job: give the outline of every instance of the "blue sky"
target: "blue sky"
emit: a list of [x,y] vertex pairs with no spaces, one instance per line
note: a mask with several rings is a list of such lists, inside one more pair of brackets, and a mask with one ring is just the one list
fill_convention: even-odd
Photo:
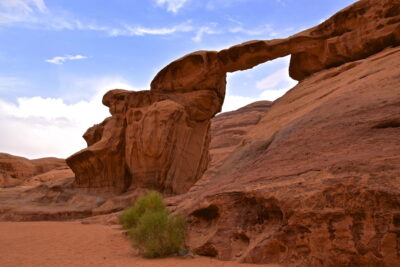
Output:
[[[101,97],[108,89],[119,88],[135,90],[148,89],[150,81],[159,70],[173,60],[195,50],[219,50],[249,40],[283,38],[318,24],[355,0],[135,0],[0,0],[0,151],[33,158],[47,156],[66,157],[85,146],[82,135],[88,127],[103,120],[108,114],[106,108],[101,106]],[[253,69],[228,75],[227,99],[224,105],[224,111],[231,110],[260,99],[274,100],[297,83],[287,76],[289,58],[283,58],[258,66]]]

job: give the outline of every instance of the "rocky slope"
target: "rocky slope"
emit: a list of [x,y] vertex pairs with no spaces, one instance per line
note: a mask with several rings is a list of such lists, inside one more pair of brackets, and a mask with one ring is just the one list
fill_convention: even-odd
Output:
[[195,252],[225,260],[237,260],[249,263],[278,263],[289,266],[400,266],[400,52],[400,47],[388,49],[371,57],[317,73],[306,79],[273,104],[258,123],[242,137],[241,145],[231,152],[215,172],[215,177],[202,179],[186,194],[170,199],[170,206],[180,213],[186,214],[189,220],[188,243]]
[[7,187],[19,185],[32,185],[41,183],[55,179],[60,179],[74,176],[72,171],[68,167],[63,159],[53,158],[44,158],[31,160],[24,158],[4,153],[0,153],[0,187]]
[[257,125],[263,116],[269,109],[272,105],[272,102],[268,101],[258,101],[243,107],[237,110],[223,113],[212,119],[211,130],[211,138],[210,149],[209,149],[212,160],[211,167],[216,163],[212,162],[222,154],[224,158],[238,146],[240,145],[243,140],[243,136],[250,131],[254,125]]
[[269,109],[272,105],[272,102],[268,101],[258,101],[234,111],[222,113],[212,119],[211,128],[211,139],[209,151],[210,155],[210,161],[207,170],[199,181],[194,186],[200,186],[206,182],[212,182],[209,180],[218,177],[218,170],[227,158],[235,149],[243,144],[245,135],[256,125],[257,125],[263,116]]

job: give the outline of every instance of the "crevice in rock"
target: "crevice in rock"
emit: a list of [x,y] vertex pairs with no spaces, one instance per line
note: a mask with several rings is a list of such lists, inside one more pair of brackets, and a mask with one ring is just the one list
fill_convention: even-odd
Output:
[[202,219],[208,221],[212,221],[219,218],[220,215],[218,207],[214,205],[213,205],[208,206],[208,207],[200,209],[194,211],[191,215],[196,217],[197,218]]
[[132,183],[132,177],[130,173],[129,167],[125,164],[125,168],[124,183],[124,188],[122,190],[123,193],[127,191],[130,187]]
[[237,232],[239,233],[235,233],[232,237],[234,240],[238,240],[242,241],[246,243],[249,243],[250,240],[249,237],[245,234],[241,232]]
[[217,257],[218,255],[218,251],[212,244],[207,242],[207,243],[200,247],[195,249],[194,252],[199,255],[204,256],[213,257]]
[[393,216],[393,225],[396,227],[400,227],[400,213],[396,214]]
[[374,129],[378,129],[395,128],[400,128],[400,119],[390,119],[392,120],[387,120],[379,123],[372,127]]

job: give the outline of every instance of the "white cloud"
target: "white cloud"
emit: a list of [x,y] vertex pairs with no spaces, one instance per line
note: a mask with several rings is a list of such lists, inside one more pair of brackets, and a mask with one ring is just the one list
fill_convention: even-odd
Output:
[[62,157],[66,157],[78,151],[86,146],[82,136],[86,129],[96,123],[99,123],[109,115],[107,108],[101,104],[102,97],[106,91],[115,88],[121,88],[131,90],[135,89],[119,77],[107,77],[94,79],[90,89],[95,92],[94,88],[98,88],[93,97],[85,101],[80,101],[69,104],[62,98],[26,97],[18,98],[17,103],[11,103],[0,99],[0,123],[1,127],[0,136],[0,151],[32,158],[52,156]]
[[279,98],[283,96],[288,90],[292,88],[293,87],[289,87],[285,88],[276,90],[266,90],[261,93],[260,98],[264,100],[274,101]]
[[260,96],[263,99],[273,101],[282,96],[290,89],[294,87],[298,82],[290,78],[288,71],[288,66],[283,68],[279,69],[270,75],[261,80],[256,82],[256,88],[263,91]]
[[[290,56],[288,56],[276,60],[272,62],[276,67],[279,66],[279,68],[271,74],[268,75],[264,78],[254,82],[254,85],[247,84],[247,80],[243,85],[243,74],[246,74],[246,79],[254,80],[254,73],[251,71],[258,71],[255,69],[242,72],[228,73],[227,92],[223,108],[223,111],[235,110],[243,106],[257,101],[264,100],[274,101],[284,95],[289,90],[295,86],[298,82],[290,78],[288,71]],[[247,97],[234,94],[229,89],[236,86],[231,85],[234,83],[240,83],[241,87],[250,88],[256,88],[260,93],[253,97]]]
[[47,6],[43,0],[0,0],[0,25],[5,24],[17,23],[22,22],[34,22],[37,18],[37,14],[40,14],[42,16],[46,16],[48,12]]
[[241,33],[252,36],[262,35],[266,35],[270,37],[274,37],[278,35],[278,33],[273,29],[272,25],[268,24],[266,24],[253,29],[247,29],[245,28],[241,25],[236,26],[229,29],[229,32],[234,33]]
[[234,95],[227,94],[222,108],[222,112],[225,112],[235,110],[254,102],[261,100],[263,99],[259,97],[246,97],[242,96]]
[[238,34],[243,34],[251,37],[258,36],[259,36],[264,39],[283,38],[293,34],[296,32],[294,28],[290,27],[283,29],[276,30],[272,24],[266,24],[252,28],[246,27],[239,21],[235,20],[231,18],[228,18],[229,21],[235,24],[235,25],[230,27],[228,30],[229,33]]
[[0,7],[1,9],[12,10],[19,12],[26,13],[32,13],[37,10],[38,11],[43,13],[47,11],[47,8],[44,1],[42,0],[1,0],[0,3]]
[[193,31],[194,28],[190,25],[192,23],[189,21],[184,23],[183,23],[169,27],[160,27],[152,28],[140,26],[132,26],[126,25],[122,28],[105,28],[104,30],[111,36],[133,36],[156,35],[168,35],[173,34],[179,32],[188,32]]
[[[0,0],[0,16],[0,26],[10,26],[27,28],[31,29],[93,31],[102,32],[111,37],[128,36],[141,36],[156,35],[160,36],[173,35],[179,33],[193,32],[195,34],[192,39],[195,42],[200,42],[205,34],[230,34],[234,33],[251,36],[264,36],[264,38],[274,38],[287,32],[277,33],[271,25],[267,24],[253,29],[246,27],[240,22],[229,19],[227,19],[236,24],[234,26],[217,29],[216,24],[211,23],[207,25],[193,25],[191,20],[179,24],[163,26],[132,25],[128,23],[122,23],[119,25],[109,25],[99,24],[93,21],[82,20],[66,12],[57,11],[53,12],[47,8],[43,0]],[[155,0],[157,5],[162,6],[166,6],[168,10],[175,13],[186,4],[190,0]],[[222,1],[218,5],[225,5],[229,3]],[[62,62],[61,56],[57,63]]]
[[288,70],[287,68],[283,68],[278,70],[277,71],[261,80],[256,82],[256,88],[260,90],[264,90],[273,88],[280,84],[283,81],[287,81],[291,78],[288,75]]
[[[18,26],[26,28],[56,30],[69,30],[94,31],[103,32],[112,37],[119,36],[134,36],[157,35],[171,35],[180,32],[187,32],[194,31],[194,28],[189,21],[176,25],[159,27],[148,27],[140,25],[133,26],[128,24],[124,24],[116,26],[112,26],[100,25],[96,23],[83,21],[67,13],[53,13],[48,10],[43,0],[0,0],[0,25]],[[176,10],[187,1],[177,1],[167,1],[159,4],[166,3],[171,10]],[[58,57],[47,62],[57,64],[62,64],[64,57]],[[81,58],[71,58],[74,59],[83,59]],[[71,59],[67,57],[66,60]]]
[[[65,14],[54,14],[50,12],[47,12],[43,14],[32,9],[29,9],[29,12],[21,12],[21,7],[17,10],[6,8],[5,11],[0,10],[0,25],[17,26],[25,28],[55,30],[65,30],[92,31],[103,32],[111,37],[126,36],[164,35],[171,35],[180,32],[190,32],[196,29],[191,25],[191,21],[187,21],[176,25],[157,27],[148,27],[140,25],[134,25],[124,24],[116,26],[108,26],[102,25],[92,22],[86,22]],[[59,64],[63,62],[63,57],[58,57],[59,59],[55,59],[55,62],[49,62],[52,63]]]
[[202,39],[204,34],[214,34],[218,33],[218,32],[214,30],[207,26],[203,26],[199,28],[198,28],[196,32],[196,35],[191,39],[196,42],[200,42]]
[[[263,36],[263,38],[276,38],[287,34],[293,30],[274,31],[272,25],[267,24],[254,28],[245,27],[240,21],[228,18],[229,21],[235,24],[235,25],[218,29],[213,25],[192,25],[191,21],[184,22],[176,25],[160,26],[132,25],[128,23],[122,23],[119,25],[109,25],[99,24],[93,21],[82,20],[71,14],[66,11],[57,11],[49,10],[43,0],[0,0],[0,25],[14,26],[32,29],[93,31],[102,32],[111,37],[126,36],[136,36],[157,35],[161,36],[172,35],[181,32],[192,32],[196,35],[191,39],[195,42],[200,42],[205,34],[240,34],[250,36]],[[154,0],[157,6],[165,7],[170,12],[177,13],[189,0]],[[247,1],[245,0],[212,0],[199,3],[206,6],[212,4],[219,7],[229,6],[235,3]]]
[[190,32],[194,30],[194,28],[191,24],[191,21],[187,21],[179,24],[169,26],[157,27],[148,27],[140,25],[130,25],[126,24],[118,27],[112,27],[99,25],[92,23],[85,23],[77,19],[72,21],[64,20],[58,20],[51,24],[53,30],[64,30],[62,29],[71,30],[90,31],[94,31],[103,32],[112,37],[125,36],[134,36],[157,35],[171,35],[180,32]]
[[190,0],[155,0],[156,4],[159,6],[166,6],[168,11],[171,12],[176,13]]
[[225,112],[235,110],[240,108],[244,106],[257,101],[264,100],[274,101],[283,96],[289,90],[295,86],[295,84],[293,84],[281,89],[276,89],[266,90],[261,93],[258,97],[248,97],[236,95],[227,94],[223,105],[222,112]]
[[66,56],[61,56],[53,57],[52,59],[48,59],[44,61],[46,62],[59,65],[62,64],[67,61],[72,60],[79,60],[88,58],[86,56],[78,55],[73,56],[71,55],[64,55]]

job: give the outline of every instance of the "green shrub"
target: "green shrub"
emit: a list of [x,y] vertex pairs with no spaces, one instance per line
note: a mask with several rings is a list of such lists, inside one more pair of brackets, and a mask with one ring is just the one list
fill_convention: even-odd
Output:
[[183,248],[184,238],[184,220],[180,217],[170,216],[167,211],[151,211],[145,213],[140,219],[137,226],[131,229],[129,233],[132,239],[134,247],[139,249],[140,252],[143,256],[151,258],[158,257],[164,257],[179,252],[179,250]]
[[147,211],[161,211],[166,209],[163,201],[163,197],[158,193],[154,191],[150,191],[146,196],[140,198],[136,201],[135,205],[130,208],[126,209],[118,218],[120,223],[125,229],[129,229],[136,226],[138,222],[140,217]]
[[134,206],[126,210],[119,218],[120,222],[125,228],[129,229],[129,235],[132,239],[132,243],[135,248],[138,248],[140,253],[145,257],[153,258],[156,257],[164,257],[178,252],[184,247],[184,233],[185,223],[182,217],[171,215],[163,203],[163,199],[157,192],[151,192],[147,195],[139,199]]

